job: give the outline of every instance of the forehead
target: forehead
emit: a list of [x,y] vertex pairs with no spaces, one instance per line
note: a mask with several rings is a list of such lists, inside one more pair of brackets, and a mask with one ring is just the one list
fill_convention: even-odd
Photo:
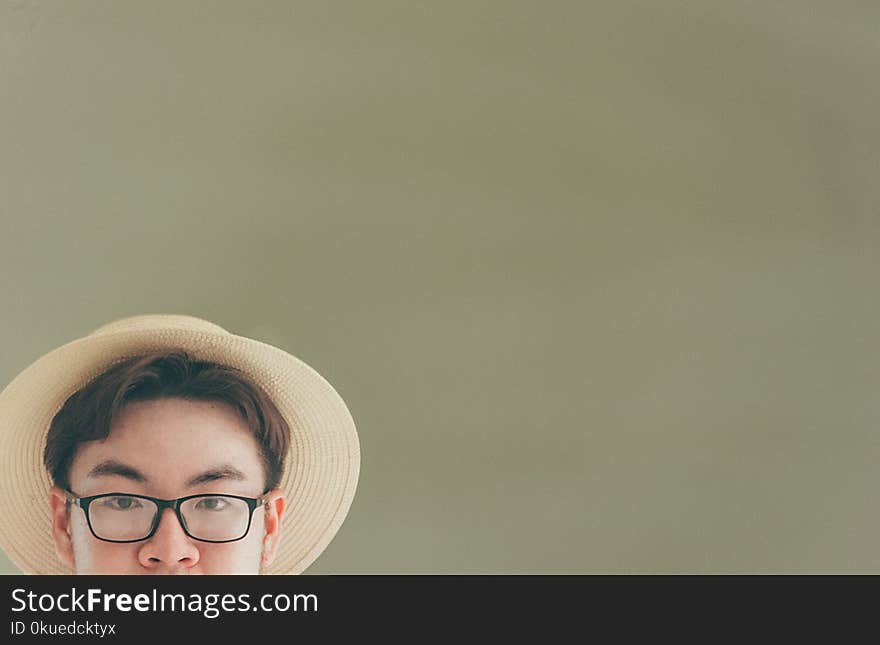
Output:
[[239,481],[236,486],[262,485],[263,474],[257,441],[245,422],[230,405],[219,401],[197,401],[175,398],[129,403],[105,440],[81,443],[70,469],[70,484],[86,482],[89,473],[96,465],[109,460],[121,462],[145,475],[152,490],[175,494],[195,475],[222,465],[231,465],[244,474],[247,481]]

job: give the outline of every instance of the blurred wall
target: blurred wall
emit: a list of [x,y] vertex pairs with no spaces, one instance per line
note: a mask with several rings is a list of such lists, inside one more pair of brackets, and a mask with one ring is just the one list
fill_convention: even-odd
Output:
[[879,572],[878,293],[880,226],[880,4],[854,1],[476,2],[66,2],[5,0],[0,9],[0,333],[0,385],[40,356],[114,318],[141,313],[188,313],[280,346],[315,367],[339,390],[358,424],[363,456],[359,488],[346,524],[308,573]]

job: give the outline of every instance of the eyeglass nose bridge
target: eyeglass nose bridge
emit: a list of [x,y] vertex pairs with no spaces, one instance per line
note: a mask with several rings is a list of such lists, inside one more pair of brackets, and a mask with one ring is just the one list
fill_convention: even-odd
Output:
[[157,509],[150,532],[144,540],[149,540],[155,535],[162,520],[165,508],[170,508],[173,512],[184,533],[190,538],[189,532],[184,518],[180,510],[181,499],[166,500],[154,498],[152,501],[156,504]]

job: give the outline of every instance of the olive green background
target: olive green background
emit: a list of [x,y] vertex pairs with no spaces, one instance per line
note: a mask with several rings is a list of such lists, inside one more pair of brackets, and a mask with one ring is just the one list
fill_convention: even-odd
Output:
[[5,385],[36,358],[114,318],[141,313],[188,313],[279,346],[313,365],[345,398],[359,427],[362,475],[348,520],[308,573],[623,573],[880,572],[878,277],[880,263],[880,4],[866,1],[675,1],[65,2],[5,0],[0,11],[0,384]]

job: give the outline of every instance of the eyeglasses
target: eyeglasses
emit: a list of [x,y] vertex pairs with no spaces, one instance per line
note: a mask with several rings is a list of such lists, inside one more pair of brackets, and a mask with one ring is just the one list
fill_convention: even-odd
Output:
[[267,496],[256,498],[222,494],[208,494],[194,495],[168,500],[127,493],[110,493],[85,497],[77,497],[67,490],[67,501],[83,509],[91,532],[97,539],[109,542],[125,543],[142,541],[151,538],[158,528],[162,512],[166,508],[172,508],[185,533],[191,538],[199,541],[215,543],[233,542],[244,538],[249,530],[254,510],[268,500]]

